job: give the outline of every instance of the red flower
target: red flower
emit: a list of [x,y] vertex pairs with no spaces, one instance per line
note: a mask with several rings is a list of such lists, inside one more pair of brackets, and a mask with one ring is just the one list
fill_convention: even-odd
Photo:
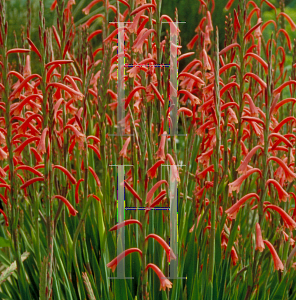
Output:
[[267,164],[270,160],[274,160],[275,161],[281,166],[285,173],[285,178],[286,176],[287,181],[291,182],[296,178],[296,174],[289,168],[288,167],[280,158],[273,156],[271,157],[267,160]]
[[3,216],[5,220],[6,224],[6,226],[10,225],[8,223],[8,219],[6,215],[2,209],[0,209],[0,212]]
[[142,230],[142,223],[139,221],[135,219],[129,219],[117,224],[108,230],[111,231],[117,230],[127,225],[132,224],[138,224]]
[[75,178],[65,167],[58,165],[53,165],[53,170],[55,169],[59,169],[61,171],[68,177],[72,184],[76,184],[77,182]]
[[158,168],[162,163],[163,165],[165,161],[164,160],[160,160],[156,162],[147,172],[148,177],[150,177],[152,179],[156,177],[157,177],[156,172]]
[[75,136],[76,143],[77,141],[78,143],[78,148],[79,150],[83,150],[84,148],[85,135],[77,130],[73,125],[68,124],[68,125],[65,126],[65,129],[67,129],[67,128],[71,129]]
[[103,1],[104,0],[93,0],[92,2],[85,7],[82,11],[87,15],[88,15],[92,7],[96,4]]
[[166,157],[169,161],[171,166],[171,171],[172,177],[171,175],[171,180],[173,183],[176,179],[179,183],[180,182],[180,178],[179,176],[177,167],[174,161],[172,156],[169,154],[167,154]]
[[145,271],[145,272],[150,268],[154,270],[155,274],[156,273],[160,280],[160,291],[163,290],[165,291],[166,288],[170,289],[171,287],[172,289],[172,282],[171,282],[166,278],[162,272],[155,264],[150,263],[146,266]]
[[68,208],[70,214],[74,216],[78,213],[66,198],[60,195],[55,195],[51,198],[53,199],[56,198],[64,202],[64,203]]
[[174,261],[176,258],[175,254],[174,254],[170,248],[170,246],[159,236],[155,234],[148,234],[150,235],[146,236],[145,241],[146,241],[150,238],[154,238],[164,249],[166,252],[167,258],[167,262],[170,262],[170,256]]
[[245,158],[242,162],[238,169],[237,168],[238,173],[243,173],[244,175],[247,171],[248,164],[255,152],[259,149],[262,151],[264,151],[263,147],[259,145],[256,146],[247,154]]
[[286,202],[289,197],[289,195],[277,181],[273,179],[269,179],[268,181],[267,179],[266,185],[270,184],[271,182],[274,185],[277,190],[280,202],[281,201]]
[[46,143],[45,141],[48,130],[47,126],[42,132],[40,140],[36,149],[39,154],[42,155],[46,152]]
[[284,270],[284,266],[277,253],[273,246],[269,241],[265,240],[263,240],[263,241],[268,247],[272,255],[274,262],[274,266],[275,270],[282,270],[280,271]]
[[251,168],[253,169],[249,170],[244,174],[236,180],[234,182],[230,183],[229,184],[229,195],[233,191],[239,192],[241,184],[242,184],[244,180],[250,176],[252,174],[256,172],[258,172],[260,175],[261,178],[262,174],[262,173],[260,169],[256,168]]
[[234,1],[235,0],[229,0],[225,7],[225,11],[226,9],[228,11],[232,5]]
[[124,157],[127,158],[127,149],[131,139],[132,138],[128,137],[124,144],[122,149],[119,153],[119,155]]
[[231,219],[235,219],[238,212],[241,206],[249,199],[253,197],[257,197],[255,198],[259,201],[260,200],[259,196],[255,193],[249,193],[243,197],[228,209],[224,212],[227,214],[228,214]]
[[285,223],[286,227],[287,227],[291,230],[296,229],[296,222],[281,208],[275,205],[267,205],[264,209],[264,211],[269,208],[274,210],[278,212],[281,216]]
[[159,147],[157,152],[156,153],[156,157],[163,160],[165,159],[165,145],[167,134],[167,133],[165,130],[161,136],[161,139]]
[[147,194],[146,200],[146,204],[147,202],[150,206],[150,202],[154,193],[159,187],[161,185],[165,183],[167,186],[168,184],[166,180],[161,180],[159,181],[151,188]]
[[84,181],[83,177],[81,180],[80,178],[76,184],[75,191],[75,201],[77,205],[79,202],[79,186],[82,181]]
[[264,244],[263,242],[261,230],[260,225],[259,223],[256,223],[256,246],[255,250],[259,250],[261,253],[265,248]]
[[134,252],[138,252],[141,256],[142,258],[142,251],[140,249],[136,248],[131,248],[124,251],[110,262],[106,265],[109,268],[114,272],[116,268],[118,263],[125,257],[129,254]]

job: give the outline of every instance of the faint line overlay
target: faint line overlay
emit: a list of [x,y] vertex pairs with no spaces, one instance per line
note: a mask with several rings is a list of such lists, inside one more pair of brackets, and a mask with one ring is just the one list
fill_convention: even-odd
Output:
[[[109,165],[112,166],[116,166],[118,170],[117,183],[117,222],[120,223],[125,221],[125,203],[124,182],[124,174],[125,176],[124,167],[127,166],[132,166],[130,165]],[[124,250],[125,252],[125,226],[122,227],[118,229],[117,230],[117,258]],[[117,259],[117,277],[107,277],[110,279],[134,279],[134,277],[125,277],[125,257],[123,257],[119,262]]]
[[124,40],[125,22],[109,22],[112,23],[116,23],[118,26],[118,46],[117,51],[118,57],[117,80],[117,134],[108,134],[111,136],[133,136],[130,134],[125,134],[126,129],[125,110],[125,105],[124,101],[125,97],[124,79],[125,75],[125,59]]
[[171,251],[175,254],[176,258],[175,260],[170,260],[169,267],[169,277],[165,277],[163,278],[174,279],[187,279],[187,277],[178,277],[178,196],[177,181],[174,177],[173,171],[173,167],[178,166],[185,166],[183,165],[174,165],[176,166],[168,165],[162,165],[162,167],[169,167],[170,169],[169,193],[170,205],[170,245],[170,251]]
[[[162,22],[170,24],[170,65],[160,64],[153,66],[157,67],[170,67],[170,127],[169,136],[187,136],[187,134],[178,134],[178,118],[177,114],[178,108],[178,66],[177,53],[174,53],[174,48],[178,43],[178,23],[187,23],[185,22]],[[156,207],[148,210],[170,210],[170,248],[176,256],[176,260],[172,260],[169,264],[169,277],[164,277],[170,279],[187,279],[187,277],[178,277],[178,195],[177,182],[173,176],[172,165],[162,165],[170,167],[170,183],[169,187],[170,201],[170,207]],[[125,96],[124,81],[125,67],[133,67],[141,65],[125,64],[124,45],[124,37],[125,23],[132,23],[130,22],[116,22],[118,25],[118,73],[117,80],[118,94],[117,117],[117,134],[108,134],[115,136],[132,136],[129,134],[125,134],[125,106],[124,102]],[[125,210],[146,210],[146,207],[125,207],[124,176],[124,167],[133,165],[109,165],[116,166],[118,171],[117,182],[117,223],[125,222]],[[117,230],[117,258],[125,249],[125,225]],[[110,279],[132,279],[135,277],[125,277],[125,256],[117,264],[117,277],[107,277]]]

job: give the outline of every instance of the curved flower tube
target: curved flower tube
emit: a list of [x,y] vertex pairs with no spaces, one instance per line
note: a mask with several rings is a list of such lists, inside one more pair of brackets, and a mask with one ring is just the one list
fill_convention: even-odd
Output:
[[281,201],[286,202],[289,197],[289,195],[283,188],[279,183],[279,182],[274,179],[269,179],[268,181],[267,179],[266,186],[269,184],[273,184],[275,187],[278,193],[279,199]]
[[256,246],[255,250],[259,250],[261,253],[265,249],[264,242],[263,242],[261,230],[260,225],[259,223],[256,223]]
[[258,172],[261,178],[262,174],[262,173],[260,169],[256,168],[253,168],[249,170],[248,171],[233,182],[231,183],[229,183],[229,195],[233,191],[239,192],[242,182],[252,174],[256,172]]
[[277,211],[281,216],[285,223],[286,227],[287,227],[291,230],[296,229],[296,222],[281,208],[275,205],[269,204],[271,205],[267,205],[264,209],[264,213],[267,209],[271,209]]
[[170,262],[170,259],[175,260],[176,260],[176,257],[172,250],[171,250],[169,245],[158,235],[154,234],[150,234],[146,236],[145,241],[145,242],[148,241],[149,238],[153,238],[163,247],[166,252],[167,258],[167,262]]
[[273,246],[269,241],[265,240],[262,241],[266,244],[270,251],[272,255],[274,262],[274,266],[275,270],[279,270],[283,271],[284,270],[284,266],[277,253]]
[[125,226],[132,224],[138,224],[140,227],[142,231],[142,223],[139,221],[135,219],[129,219],[117,224],[108,230],[111,231],[117,230]]
[[131,248],[124,251],[115,258],[110,262],[106,265],[107,267],[111,269],[112,272],[114,272],[119,262],[125,257],[129,254],[131,253],[138,252],[141,256],[142,258],[142,251],[140,249],[136,248]]
[[166,278],[162,272],[155,264],[150,263],[146,266],[145,271],[146,273],[149,268],[150,268],[154,270],[155,274],[156,273],[160,280],[160,291],[163,290],[165,291],[166,288],[170,289],[171,287],[172,289],[172,282],[171,282]]
[[74,216],[78,213],[66,198],[60,195],[55,195],[51,198],[54,199],[56,198],[64,202],[64,204],[68,207],[69,213],[73,216]]
[[243,197],[228,209],[224,212],[232,219],[235,219],[238,212],[241,206],[249,199],[253,197],[254,197],[259,201],[260,199],[258,195],[259,194],[253,193],[249,193]]

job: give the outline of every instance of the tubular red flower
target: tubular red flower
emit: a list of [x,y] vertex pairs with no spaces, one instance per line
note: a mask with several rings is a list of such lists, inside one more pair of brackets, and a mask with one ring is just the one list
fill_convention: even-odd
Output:
[[89,168],[88,166],[89,170],[92,174],[95,180],[98,187],[102,186],[101,185],[99,178],[92,167],[89,166]]
[[59,165],[53,165],[53,169],[58,169],[64,173],[68,178],[70,180],[72,184],[77,184],[77,182],[73,175],[64,167]]
[[156,162],[147,172],[148,177],[150,177],[152,179],[156,177],[157,177],[156,172],[158,168],[162,163],[163,165],[165,161],[164,160],[160,160]]
[[239,192],[240,187],[243,181],[247,178],[252,174],[256,172],[258,172],[261,178],[262,174],[262,173],[260,169],[256,168],[253,168],[249,170],[248,171],[233,182],[231,183],[229,183],[229,193],[231,194],[232,190],[233,191]]
[[21,153],[27,144],[28,145],[29,143],[33,143],[32,142],[40,140],[40,137],[32,137],[30,138],[29,138],[26,140],[18,147],[13,151],[17,156],[20,156]]
[[160,144],[158,149],[156,153],[156,157],[163,160],[165,159],[165,144],[167,136],[167,132],[165,130],[161,136]]
[[276,114],[279,108],[283,105],[289,102],[293,102],[294,105],[296,103],[296,99],[294,98],[287,98],[280,101],[280,102],[275,105],[273,110],[271,110],[271,114],[272,113]]
[[148,213],[150,210],[152,208],[159,204],[165,197],[166,196],[166,192],[167,191],[163,190],[153,199],[153,202],[147,207],[146,208],[146,212],[144,213]]
[[154,193],[159,187],[160,186],[163,184],[166,184],[168,187],[168,184],[166,180],[161,180],[159,181],[151,188],[147,194],[146,200],[146,204],[148,203],[150,206],[150,202]]
[[270,183],[274,185],[278,193],[279,199],[281,201],[286,202],[289,197],[289,195],[277,181],[273,179],[269,179],[268,181],[267,179],[266,185],[270,184]]
[[64,204],[68,207],[69,213],[73,216],[74,216],[78,213],[66,198],[60,195],[55,195],[51,198],[54,199],[56,198],[64,202]]
[[88,198],[91,197],[93,197],[95,199],[99,202],[101,203],[101,199],[97,196],[94,194],[90,194],[89,193]]
[[78,180],[76,184],[75,191],[75,201],[77,205],[79,202],[79,187],[80,183],[84,181],[84,179],[82,178]]
[[292,116],[288,116],[290,117],[287,117],[280,122],[274,129],[273,132],[275,133],[279,132],[279,131],[284,124],[292,120],[295,122],[296,122],[296,118]]
[[290,16],[283,12],[280,12],[277,16],[277,21],[280,16],[284,16],[289,23],[291,27],[291,30],[294,31],[295,31],[296,27],[295,23],[293,21]]
[[164,106],[164,101],[162,97],[157,89],[153,83],[151,82],[150,84],[154,91],[158,99],[161,103],[162,106]]
[[89,42],[91,40],[97,35],[102,33],[102,30],[98,29],[100,30],[97,30],[91,33],[88,37],[87,41]]
[[122,149],[119,153],[119,156],[122,156],[126,158],[128,157],[127,154],[127,149],[131,139],[132,138],[128,137],[124,144]]
[[255,250],[259,250],[261,253],[265,249],[264,242],[263,242],[261,230],[260,225],[259,223],[256,223],[256,246]]
[[234,0],[229,0],[226,5],[225,7],[225,11],[226,9],[228,11],[234,2]]
[[21,165],[17,167],[13,170],[15,171],[22,170],[26,170],[31,172],[40,177],[44,176],[43,175],[43,174],[32,167],[25,165]]
[[31,50],[33,50],[38,56],[40,61],[42,59],[41,55],[39,51],[35,45],[30,39],[30,38],[27,37],[27,39],[31,48]]
[[33,178],[29,180],[20,187],[21,189],[25,189],[26,188],[30,185],[38,181],[44,181],[44,177],[36,177],[34,178]]
[[165,291],[166,288],[170,289],[171,287],[172,289],[172,283],[166,278],[162,272],[155,264],[150,263],[146,266],[145,271],[146,273],[149,268],[150,268],[154,270],[154,271],[157,275],[159,277],[160,283],[160,291],[163,290]]
[[286,38],[288,45],[289,50],[291,51],[292,49],[292,45],[291,40],[288,33],[287,32],[287,31],[281,28],[282,29],[279,29],[276,35],[277,38],[281,31],[283,33]]
[[249,199],[253,197],[254,197],[259,201],[260,199],[258,195],[259,194],[253,193],[249,193],[243,197],[228,209],[224,212],[232,219],[235,219],[238,212],[241,206]]
[[136,196],[136,200],[137,198],[142,205],[142,200],[141,198],[133,188],[129,185],[127,181],[124,181],[124,186],[132,193],[135,198]]
[[156,9],[156,5],[154,4],[146,4],[142,5],[139,7],[135,9],[129,14],[130,16],[134,15],[143,10],[150,8]]
[[255,152],[259,149],[263,152],[264,150],[262,146],[258,145],[256,146],[251,150],[249,152],[238,168],[238,170],[237,168],[238,173],[244,173],[242,174],[246,173],[248,164]]
[[0,212],[3,216],[5,220],[6,226],[10,225],[8,223],[8,219],[6,215],[2,209],[0,209]]
[[266,244],[270,251],[272,255],[274,262],[274,266],[275,270],[279,270],[283,271],[284,270],[284,266],[277,253],[273,246],[269,241],[265,240],[262,241]]
[[116,268],[118,263],[125,257],[131,253],[138,252],[141,256],[142,258],[142,251],[140,249],[136,248],[131,248],[124,251],[115,258],[110,262],[106,265],[109,268],[114,272]]
[[61,83],[56,82],[52,83],[49,83],[46,88],[47,90],[50,87],[54,87],[59,88],[66,91],[66,92],[70,93],[72,97],[78,100],[82,100],[84,97],[84,96],[81,92],[75,91],[75,90],[71,88],[66,85],[65,85]]
[[237,87],[238,91],[240,88],[240,86],[235,82],[229,82],[231,83],[227,83],[225,86],[224,85],[220,91],[220,97],[222,97],[225,92],[233,87]]
[[268,138],[269,139],[273,137],[277,137],[279,140],[279,142],[284,142],[287,146],[292,148],[293,146],[289,140],[282,135],[278,133],[271,133]]
[[6,160],[8,156],[8,155],[1,147],[0,149],[0,160]]
[[166,252],[167,258],[167,262],[170,262],[170,259],[175,260],[176,260],[176,257],[172,250],[171,250],[169,245],[158,235],[154,234],[150,234],[146,236],[145,241],[145,242],[148,241],[149,238],[152,238],[156,240],[163,248]]
[[177,114],[178,115],[182,112],[189,117],[192,117],[193,115],[193,114],[192,110],[189,109],[185,107],[180,107],[182,108],[178,109]]
[[231,256],[233,265],[237,265],[236,264],[238,260],[238,256],[236,251],[233,245],[231,251]]
[[246,77],[249,76],[251,77],[260,84],[262,88],[266,89],[267,87],[266,83],[257,75],[253,73],[249,72],[245,74],[243,78],[245,80]]
[[42,155],[46,152],[46,143],[45,141],[48,130],[47,126],[42,132],[38,145],[36,149],[39,154]]
[[9,54],[14,53],[27,53],[31,51],[29,49],[15,48],[13,49],[11,49],[7,51],[6,56],[7,58]]
[[176,181],[180,182],[180,178],[178,172],[178,170],[173,158],[170,154],[167,154],[166,157],[167,161],[168,159],[171,166],[171,181],[178,180]]
[[82,11],[87,15],[88,15],[92,7],[96,4],[103,1],[104,0],[94,0],[86,6]]
[[142,231],[142,223],[139,221],[135,219],[129,219],[117,224],[108,230],[111,231],[117,230],[125,226],[132,224],[138,224],[140,227]]
[[80,149],[84,149],[84,147],[85,135],[77,130],[73,125],[67,124],[69,125],[66,125],[64,129],[71,129],[73,132],[75,136],[75,140],[78,142],[79,148]]
[[232,44],[231,44],[222,49],[219,53],[219,55],[222,55],[229,51],[229,50],[234,48],[237,47],[238,47],[240,51],[241,47],[238,43],[234,43]]
[[293,85],[295,86],[296,85],[296,81],[294,80],[290,80],[285,82],[281,85],[277,88],[278,89],[273,90],[273,95],[275,95],[279,93],[281,93],[281,92],[286,86],[294,84]]
[[192,106],[193,104],[197,105],[201,104],[201,102],[199,98],[191,93],[187,90],[178,90],[178,97],[180,94],[184,94],[186,98],[186,96],[191,100]]
[[180,79],[180,77],[188,77],[193,80],[197,82],[197,83],[201,85],[205,85],[205,82],[200,78],[199,77],[187,72],[182,72],[178,75],[178,79]]
[[98,157],[100,161],[101,159],[101,157],[99,149],[95,146],[91,144],[86,145],[88,146],[88,148],[92,149],[96,154]]
[[267,205],[264,209],[265,212],[267,209],[271,209],[277,211],[281,216],[285,223],[286,227],[288,227],[291,231],[296,228],[296,222],[281,208],[275,205]]
[[264,69],[266,74],[267,74],[268,68],[268,64],[258,55],[254,53],[250,52],[248,53],[244,56],[244,60],[245,59],[249,56],[250,56],[255,59],[261,64]]
[[268,157],[267,164],[270,160],[274,160],[275,161],[281,166],[285,173],[286,179],[290,182],[291,182],[296,178],[296,174],[293,172],[292,171],[280,158],[273,156],[269,158]]
[[261,0],[261,4],[264,2],[271,8],[276,12],[274,13],[277,13],[276,8],[274,5],[267,0]]
[[244,40],[247,39],[248,36],[259,27],[260,27],[263,22],[261,21],[259,22],[254,26],[245,34],[244,39]]
[[125,109],[127,108],[131,100],[135,93],[139,91],[140,90],[144,90],[145,92],[146,88],[142,86],[138,86],[136,87],[130,92],[128,97],[127,98],[125,102]]

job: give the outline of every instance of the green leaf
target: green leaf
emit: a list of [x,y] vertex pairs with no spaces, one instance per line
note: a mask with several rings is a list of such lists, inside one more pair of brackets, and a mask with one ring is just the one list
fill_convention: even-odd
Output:
[[[14,261],[5,271],[4,270],[0,276],[0,286],[17,268],[16,261]],[[23,261],[27,259],[27,257],[31,254],[28,252],[24,252],[21,256],[21,260]]]
[[0,237],[0,247],[9,247],[10,245],[10,241],[9,240],[4,238],[5,237]]

